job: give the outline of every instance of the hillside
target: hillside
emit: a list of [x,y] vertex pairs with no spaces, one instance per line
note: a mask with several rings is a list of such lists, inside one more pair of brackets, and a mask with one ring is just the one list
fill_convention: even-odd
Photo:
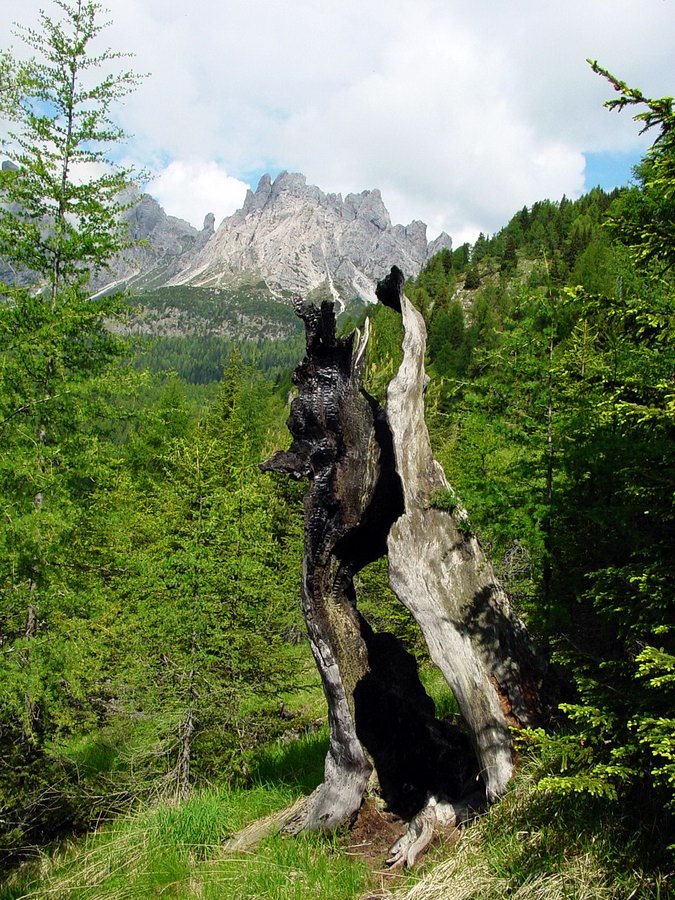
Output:
[[[650,630],[663,626],[662,600],[641,601],[637,618],[625,607],[617,614],[603,599],[608,577],[622,585],[645,560],[660,579],[667,563],[663,488],[670,453],[659,398],[640,376],[648,370],[657,386],[672,358],[667,317],[659,318],[673,298],[670,287],[651,288],[649,321],[638,301],[645,284],[603,222],[627,203],[627,194],[594,191],[576,201],[547,202],[519,211],[498,235],[434,255],[406,290],[423,311],[429,332],[427,401],[431,440],[513,600],[542,646],[547,646],[562,669],[583,674],[567,681],[569,707],[551,734],[531,733],[521,748],[523,765],[512,793],[477,824],[434,845],[425,864],[411,876],[382,876],[381,816],[339,842],[268,837],[246,863],[223,854],[220,844],[240,827],[287,804],[320,781],[326,736],[313,736],[324,707],[297,611],[297,579],[300,565],[301,491],[258,472],[257,461],[284,444],[285,389],[227,359],[238,345],[233,339],[216,369],[199,377],[187,375],[188,368],[207,361],[208,340],[230,341],[241,321],[297,359],[289,307],[278,302],[279,341],[257,317],[260,284],[230,317],[232,297],[226,289],[173,287],[138,299],[146,316],[162,310],[167,296],[177,324],[158,345],[167,351],[178,340],[188,382],[221,381],[215,398],[207,401],[182,381],[147,382],[129,394],[129,375],[106,385],[120,413],[99,437],[97,481],[82,492],[90,456],[77,439],[57,451],[70,461],[70,502],[79,504],[80,516],[54,525],[44,520],[41,572],[55,585],[54,607],[65,627],[44,606],[39,630],[48,629],[52,641],[40,652],[39,718],[35,726],[52,736],[36,745],[33,766],[21,778],[5,778],[16,827],[7,837],[17,850],[29,835],[46,849],[64,828],[75,836],[103,819],[115,820],[100,833],[61,849],[53,843],[37,865],[27,860],[8,880],[0,896],[146,897],[170,889],[177,896],[289,897],[289,879],[274,872],[293,872],[293,897],[668,897],[664,846],[670,841],[663,781],[636,783],[628,752],[638,754],[642,767],[661,765],[636,744],[613,686],[620,680],[628,709],[643,709],[646,723],[666,720],[668,698],[662,688],[645,695],[625,662],[635,657],[630,641],[647,646]],[[367,567],[357,583],[359,609],[377,629],[392,630],[415,655],[440,716],[455,715],[454,699],[443,692],[411,620],[388,590],[382,565]],[[377,397],[398,365],[400,330],[392,310],[356,307],[354,315],[372,318],[373,346],[368,360],[368,390]],[[76,634],[81,655],[68,671],[68,691],[53,693],[50,687]],[[7,655],[6,684],[23,691],[20,658]],[[5,743],[15,755],[23,745],[20,730]],[[102,414],[99,386],[86,402]],[[639,519],[641,540],[627,537]],[[26,526],[15,518],[18,541]]]
[[[233,217],[195,229],[135,192],[124,160],[147,157],[165,166],[177,138],[210,144],[207,130],[156,105],[146,120],[161,125],[166,141],[125,147],[116,106],[144,80],[93,40],[106,28],[99,4],[60,2],[15,32],[29,50],[0,52],[0,113],[9,121],[2,145],[12,162],[0,174],[0,543],[0,898],[149,898],[481,900],[667,900],[672,894],[675,841],[675,502],[675,113],[672,98],[650,99],[591,62],[615,92],[609,108],[634,108],[640,126],[656,135],[628,188],[528,203],[498,232],[454,249],[446,235],[429,245],[424,224],[393,225],[379,192],[327,195],[296,173],[263,178]],[[364,55],[360,77],[380,98],[368,128],[323,130],[331,158],[357,141],[376,163],[367,172],[410,171],[408,151],[425,167],[411,196],[439,198],[456,175],[489,206],[498,186],[521,188],[512,168],[556,165],[529,127],[508,155],[513,90],[508,55],[488,53],[498,73],[487,120],[469,118],[459,102],[462,86],[476,111],[486,97],[433,64],[453,54],[437,3],[425,32],[416,32],[411,16],[384,55],[359,12]],[[221,160],[284,159],[294,110],[283,103],[282,67],[266,70],[273,45],[230,28],[261,84],[217,82],[218,114],[230,133]],[[556,52],[551,81],[539,80],[550,22],[528,33],[529,17],[517,17],[518,46],[539,52],[534,74],[557,138],[567,118],[563,59]],[[276,149],[260,140],[242,143],[222,89],[259,91],[263,81]],[[350,111],[359,95],[327,54],[338,34],[299,49],[320,54]],[[170,63],[177,109],[185,31],[196,17],[181,15]],[[284,25],[266,32],[288,58],[288,39],[301,23],[282,9]],[[429,113],[431,127],[411,127],[401,113],[403,97]],[[449,134],[468,139],[473,159],[451,164]],[[214,161],[201,185],[239,188]],[[195,167],[168,163],[168,175],[192,186]],[[405,89],[392,92],[381,76],[392,65],[404,75]],[[204,95],[204,77],[184,83],[186,99]],[[338,112],[318,81],[316,95],[327,114]],[[579,136],[567,158],[580,176]],[[485,65],[459,30],[462,51]],[[557,51],[573,42],[555,32]],[[209,16],[199,22],[222,39]]]
[[[10,274],[0,302],[0,761],[0,897],[319,897],[498,898],[667,898],[672,892],[675,786],[674,448],[675,256],[672,238],[675,130],[672,99],[650,100],[599,70],[658,134],[628,189],[527,205],[496,234],[453,249],[446,238],[430,258],[423,225],[392,226],[377,191],[342,198],[323,194],[296,174],[264,179],[231,221],[198,231],[141,200],[136,226],[148,239],[116,281],[142,289],[128,311],[110,283],[92,296],[85,280],[125,245],[117,201],[126,174],[118,170],[75,184],[61,119],[35,113],[45,79],[81,110],[78,159],[99,162],[90,132],[109,140],[108,102],[125,93],[126,80],[105,80],[95,95],[77,93],[67,66],[16,71],[3,56],[2,67],[18,98],[4,97],[22,127],[20,165],[3,171],[0,240]],[[302,308],[309,351],[291,379],[287,365],[302,356],[302,333],[291,317],[287,295],[297,291],[340,307],[339,336],[329,306]],[[367,291],[386,257],[416,276],[405,285],[396,267],[374,306]],[[82,62],[82,41],[64,42],[55,28],[32,44]],[[99,7],[62,8],[77,29],[88,20],[92,37]],[[254,822],[257,832],[241,853],[233,843]],[[401,873],[428,846],[421,870]]]

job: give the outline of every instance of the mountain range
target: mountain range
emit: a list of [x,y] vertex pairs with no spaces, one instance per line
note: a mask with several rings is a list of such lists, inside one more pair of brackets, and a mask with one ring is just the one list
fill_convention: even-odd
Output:
[[425,224],[416,220],[407,225],[393,225],[378,189],[345,195],[326,193],[307,183],[305,175],[283,172],[272,181],[269,175],[262,176],[255,192],[248,190],[242,208],[223,220],[216,230],[213,214],[206,215],[201,232],[183,220],[167,214],[157,202],[134,186],[128,188],[130,200],[139,199],[125,214],[132,238],[140,244],[116,258],[105,276],[95,285],[99,291],[123,286],[137,295],[177,286],[232,290],[241,285],[258,285],[270,298],[278,300],[293,295],[307,296],[318,290],[330,293],[340,309],[354,302],[375,302],[374,286],[396,263],[408,277],[416,276],[427,259],[440,249],[451,246],[451,238],[445,233],[428,243]]

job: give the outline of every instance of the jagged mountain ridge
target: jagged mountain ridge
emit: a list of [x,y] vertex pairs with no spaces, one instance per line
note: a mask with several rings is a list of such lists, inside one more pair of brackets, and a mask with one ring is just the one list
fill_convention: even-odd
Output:
[[149,195],[141,192],[135,184],[130,184],[118,199],[129,207],[121,216],[128,226],[128,235],[133,245],[118,255],[106,270],[99,275],[93,283],[96,290],[107,290],[117,287],[129,290],[134,293],[165,286],[209,240],[214,235],[214,215],[209,213],[205,218],[203,229],[199,231],[186,221],[167,214],[157,201]]
[[144,244],[122,255],[113,265],[105,283],[96,287],[124,286],[136,293],[168,286],[229,287],[238,283],[265,282],[273,298],[293,294],[306,296],[324,284],[342,306],[352,301],[373,302],[375,284],[396,264],[409,276],[416,276],[427,258],[439,249],[451,246],[451,239],[444,233],[428,244],[425,224],[416,220],[406,226],[393,225],[378,189],[355,194],[326,194],[314,185],[308,185],[304,175],[283,172],[272,181],[269,175],[262,176],[255,192],[248,191],[242,208],[224,220],[214,232],[212,214],[207,215],[202,232],[182,220],[167,215],[156,201],[145,194],[126,214],[132,238]]
[[[273,182],[268,174],[261,178],[255,193],[248,191],[242,208],[223,221],[213,236],[172,280],[172,284],[220,285],[241,272],[258,271],[272,291],[306,295],[326,281],[334,296],[345,302],[357,299],[374,302],[374,286],[396,263],[408,276],[416,275],[428,257],[429,247],[424,223],[415,220],[407,226],[393,225],[378,189],[357,194],[325,194],[317,186],[307,184],[305,175],[282,172]],[[443,235],[433,243],[435,248],[451,245],[450,237]]]

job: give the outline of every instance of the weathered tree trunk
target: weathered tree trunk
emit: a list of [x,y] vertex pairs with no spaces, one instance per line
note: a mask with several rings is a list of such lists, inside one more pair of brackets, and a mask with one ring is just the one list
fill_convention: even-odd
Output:
[[533,725],[539,717],[539,692],[543,671],[522,624],[513,611],[457,499],[434,509],[434,499],[439,493],[454,496],[440,464],[434,459],[424,416],[424,402],[426,329],[422,317],[403,293],[403,275],[395,269],[378,287],[378,299],[401,312],[404,326],[403,362],[387,390],[387,416],[393,439],[397,470],[403,487],[405,512],[392,526],[388,539],[390,583],[398,598],[407,606],[422,629],[433,662],[440,668],[453,691],[472,736],[489,801],[502,793],[512,774],[510,725],[520,726]]
[[190,660],[190,670],[188,676],[187,705],[178,729],[178,751],[176,764],[174,768],[175,792],[177,798],[186,799],[190,792],[190,771],[192,742],[195,730],[195,704],[197,696],[195,684],[195,677],[196,633],[193,629],[191,637]]
[[[332,305],[295,307],[306,326],[307,355],[293,376],[300,394],[293,402],[288,425],[294,439],[290,450],[278,453],[261,468],[310,479],[305,501],[305,548],[301,597],[310,640],[328,702],[330,737],[324,780],[291,822],[292,828],[331,828],[356,814],[374,767],[383,797],[391,810],[412,821],[408,835],[393,848],[390,862],[411,864],[430,838],[436,823],[457,822],[469,806],[475,807],[503,792],[512,770],[509,724],[532,724],[536,715],[538,666],[520,621],[514,616],[475,537],[467,532],[466,515],[459,505],[453,512],[433,508],[433,491],[450,489],[440,466],[433,458],[423,412],[425,328],[422,319],[402,294],[403,277],[397,269],[377,290],[381,300],[402,312],[405,331],[403,364],[388,389],[386,413],[361,387],[361,369],[368,333],[355,345],[355,334],[337,339]],[[434,705],[419,681],[415,661],[392,635],[373,632],[356,608],[353,574],[385,553],[389,554],[391,585],[420,625],[432,656],[456,695],[471,736],[472,748],[459,730],[434,718]]]
[[358,811],[372,768],[355,733],[354,689],[368,671],[366,649],[354,603],[354,588],[349,563],[344,561],[339,548],[358,527],[374,491],[376,474],[373,417],[369,403],[359,393],[360,369],[358,352],[354,357],[354,334],[346,340],[336,340],[332,305],[324,304],[321,309],[297,304],[296,311],[306,324],[307,356],[293,375],[300,394],[293,402],[288,425],[294,440],[289,452],[280,452],[261,466],[264,470],[285,472],[294,478],[308,477],[310,483],[305,498],[305,548],[302,577],[302,601],[309,637],[328,703],[330,746],[326,760],[324,780],[295,818],[297,828],[332,828]]

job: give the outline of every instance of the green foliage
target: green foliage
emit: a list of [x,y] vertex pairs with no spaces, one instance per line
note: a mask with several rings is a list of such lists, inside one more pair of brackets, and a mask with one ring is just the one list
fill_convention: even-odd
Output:
[[500,267],[500,271],[511,274],[515,272],[517,265],[517,258],[516,249],[517,245],[515,235],[512,231],[507,233],[501,253]]
[[463,286],[465,290],[475,290],[480,287],[480,276],[477,267],[473,266],[467,271]]
[[[675,364],[674,295],[672,280],[661,276],[672,267],[672,195],[675,172],[672,168],[672,100],[650,101],[594,64],[594,69],[607,78],[622,96],[606,104],[611,108],[643,103],[648,110],[635,116],[648,128],[657,125],[662,129],[643,164],[641,188],[624,195],[612,209],[610,222],[613,233],[629,250],[613,291],[597,295],[579,290],[573,298],[580,316],[558,371],[567,408],[566,437],[570,443],[565,462],[565,507],[560,519],[564,532],[574,533],[581,542],[593,539],[593,551],[581,566],[573,546],[561,540],[561,561],[574,585],[577,565],[576,601],[567,630],[571,641],[557,653],[573,670],[581,702],[564,708],[577,725],[580,740],[590,747],[599,734],[607,736],[575,778],[576,789],[593,789],[594,777],[606,790],[648,779],[673,803],[675,730],[672,712],[675,696],[669,670],[675,648],[672,624],[672,598],[665,586],[673,580],[672,547],[675,536],[675,518],[669,485],[675,468],[672,372]],[[644,272],[640,278],[634,273],[636,264]]]
[[458,503],[456,496],[451,490],[439,489],[431,492],[426,507],[444,510],[452,513],[457,509]]
[[420,679],[428,695],[434,700],[436,718],[443,719],[450,716],[459,717],[460,713],[457,701],[444,676],[436,666],[426,660],[419,668]]
[[[56,0],[62,17],[59,21],[40,11],[39,30],[18,26],[18,34],[37,56],[30,64],[3,72],[13,101],[2,110],[13,126],[4,150],[15,167],[3,169],[0,175],[0,253],[21,271],[31,272],[47,289],[50,301],[54,304],[63,286],[79,284],[106,265],[111,256],[125,245],[125,233],[117,215],[125,206],[118,196],[129,177],[129,171],[115,168],[104,154],[110,144],[121,140],[123,133],[112,121],[109,107],[136,87],[139,78],[131,72],[108,73],[96,84],[89,75],[123,56],[107,50],[93,54],[91,45],[105,26],[98,23],[101,7],[92,1],[73,5]],[[97,174],[103,164],[107,171]]]
[[290,390],[289,373],[303,354],[305,340],[299,335],[284,340],[266,339],[255,341],[241,341],[210,334],[200,336],[180,336],[138,340],[133,361],[134,367],[141,371],[149,370],[154,373],[173,372],[183,381],[191,384],[208,385],[221,380],[231,357],[235,356],[248,366],[254,367],[278,384],[281,392]]
[[0,252],[18,277],[11,286],[3,286],[0,308],[1,373],[0,390],[0,503],[2,511],[0,582],[0,704],[2,756],[10,763],[1,773],[4,847],[20,846],[27,836],[42,837],[62,823],[88,820],[74,786],[79,776],[54,747],[70,735],[95,729],[99,713],[95,686],[102,681],[99,623],[107,608],[96,561],[78,556],[92,498],[114,472],[116,452],[107,437],[114,426],[113,398],[129,387],[128,375],[115,367],[123,346],[103,325],[117,311],[116,299],[88,300],[84,282],[125,242],[115,219],[120,208],[115,197],[125,179],[122,171],[88,177],[104,158],[100,147],[122,136],[109,120],[110,105],[136,83],[133,75],[107,76],[95,86],[92,72],[117,57],[106,51],[93,57],[89,45],[102,28],[97,24],[98,6],[90,3],[76,7],[61,3],[62,22],[41,14],[39,31],[22,28],[21,33],[38,58],[25,65],[2,65],[9,100],[2,111],[14,124],[4,148],[15,166],[3,169],[0,179]]
[[[109,661],[122,718],[156,720],[154,770],[167,783],[176,778],[182,792],[190,781],[217,771],[233,773],[242,763],[244,752],[273,730],[278,692],[292,680],[281,671],[285,658],[282,636],[297,620],[295,601],[300,542],[300,515],[289,515],[288,501],[273,481],[259,472],[256,463],[265,455],[271,419],[277,403],[267,385],[233,365],[202,419],[174,415],[179,397],[167,408],[179,429],[171,433],[166,416],[148,419],[149,434],[139,427],[127,451],[139,476],[132,481],[127,478],[121,490],[101,496],[100,533],[92,535],[92,542],[117,574],[110,580],[110,592],[120,606],[114,628],[125,647],[120,667]],[[180,772],[181,740],[190,746],[190,771],[187,784]]]
[[[566,729],[559,735],[538,734],[536,740],[561,762],[540,785],[548,792],[586,794],[609,799],[648,794],[657,807],[673,803],[675,743],[673,659],[675,655],[672,596],[675,519],[672,498],[674,432],[672,374],[675,367],[675,311],[667,214],[672,211],[670,101],[651,101],[615,82],[625,102],[647,104],[643,120],[662,130],[643,167],[638,188],[609,195],[597,188],[577,201],[543,202],[519,212],[497,236],[479,239],[470,255],[483,280],[464,322],[464,341],[469,350],[461,367],[445,369],[437,361],[459,344],[459,328],[453,332],[436,309],[448,310],[443,289],[427,290],[431,381],[426,396],[433,443],[455,490],[471,512],[472,520],[515,604],[573,687],[562,707]],[[655,204],[654,228],[645,226],[650,204]]]
[[437,374],[443,376],[460,377],[466,373],[471,355],[471,348],[465,326],[465,319],[463,307],[456,301],[452,301],[444,308],[436,310],[431,321],[428,344],[429,360]]
[[[3,504],[12,526],[3,530],[2,610],[5,641],[2,657],[3,754],[14,764],[3,772],[3,801],[11,832],[4,839],[20,846],[26,832],[35,835],[69,824],[81,825],[140,796],[187,791],[192,782],[214,776],[236,778],[250,749],[282,728],[278,696],[291,685],[288,649],[281,636],[298,626],[297,575],[300,566],[301,520],[298,491],[262,475],[256,467],[280,428],[283,408],[267,385],[233,364],[207,412],[197,421],[175,383],[169,383],[155,407],[129,409],[134,428],[89,436],[80,434],[81,425],[57,446],[60,460],[51,481],[41,482],[43,501],[36,508],[31,480],[21,494],[16,486],[17,441],[7,447]],[[101,399],[102,380],[86,384]],[[67,408],[63,426],[73,428],[75,421]]]
[[621,110],[627,106],[647,107],[633,117],[643,125],[642,132],[657,128],[658,135],[637,170],[640,188],[627,194],[610,220],[619,239],[631,249],[633,258],[638,265],[645,266],[655,262],[664,270],[671,270],[675,263],[675,114],[673,110],[673,98],[649,99],[638,90],[629,87],[595,62],[588,60],[594,71],[607,79],[620,96],[605,103],[608,108]]
[[452,252],[452,268],[458,272],[465,271],[469,264],[471,257],[471,246],[469,243],[465,243]]
[[402,360],[402,351],[401,347],[403,334],[400,314],[379,303],[369,315],[370,320],[371,338],[366,351],[366,360],[364,372],[364,385],[370,394],[376,397],[383,405],[386,401],[386,389],[389,382],[396,373]]
[[623,193],[617,190],[607,193],[598,187],[572,203],[564,197],[557,203],[550,200],[539,201],[517,213],[501,231],[490,237],[480,234],[470,253],[470,266],[465,267],[464,289],[473,291],[479,288],[483,279],[495,277],[499,273],[504,278],[513,277],[519,264],[527,274],[528,263],[523,268],[520,261],[538,260],[546,275],[546,281],[562,284],[566,282],[578,259],[585,250],[598,241],[605,247],[607,243],[601,225],[608,211]]
[[358,608],[375,631],[385,631],[395,635],[407,649],[421,659],[426,656],[426,649],[419,627],[409,611],[398,599],[392,591],[389,583],[387,559],[383,557],[360,571],[355,580]]
[[0,752],[5,763],[0,772],[2,854],[17,853],[66,829],[82,827],[141,798],[163,794],[185,795],[194,782],[213,776],[239,778],[252,745],[284,728],[278,709],[280,690],[289,688],[287,632],[297,627],[296,595],[301,541],[298,491],[262,475],[256,467],[278,438],[286,406],[269,386],[238,363],[231,347],[221,361],[221,388],[205,409],[198,393],[166,379],[163,386],[120,362],[126,345],[105,326],[119,305],[116,297],[88,298],[85,282],[125,240],[115,224],[123,172],[81,181],[72,168],[103,161],[97,145],[121,136],[108,122],[110,107],[134,82],[133,76],[106,76],[98,87],[91,87],[93,70],[116,59],[116,53],[91,56],[89,43],[99,34],[96,4],[59,5],[65,21],[56,23],[43,14],[40,33],[25,32],[30,45],[46,56],[23,73],[3,63],[2,74],[13,77],[16,169],[3,170],[0,249],[30,286],[7,285],[0,308],[0,503],[4,525],[0,535]]

